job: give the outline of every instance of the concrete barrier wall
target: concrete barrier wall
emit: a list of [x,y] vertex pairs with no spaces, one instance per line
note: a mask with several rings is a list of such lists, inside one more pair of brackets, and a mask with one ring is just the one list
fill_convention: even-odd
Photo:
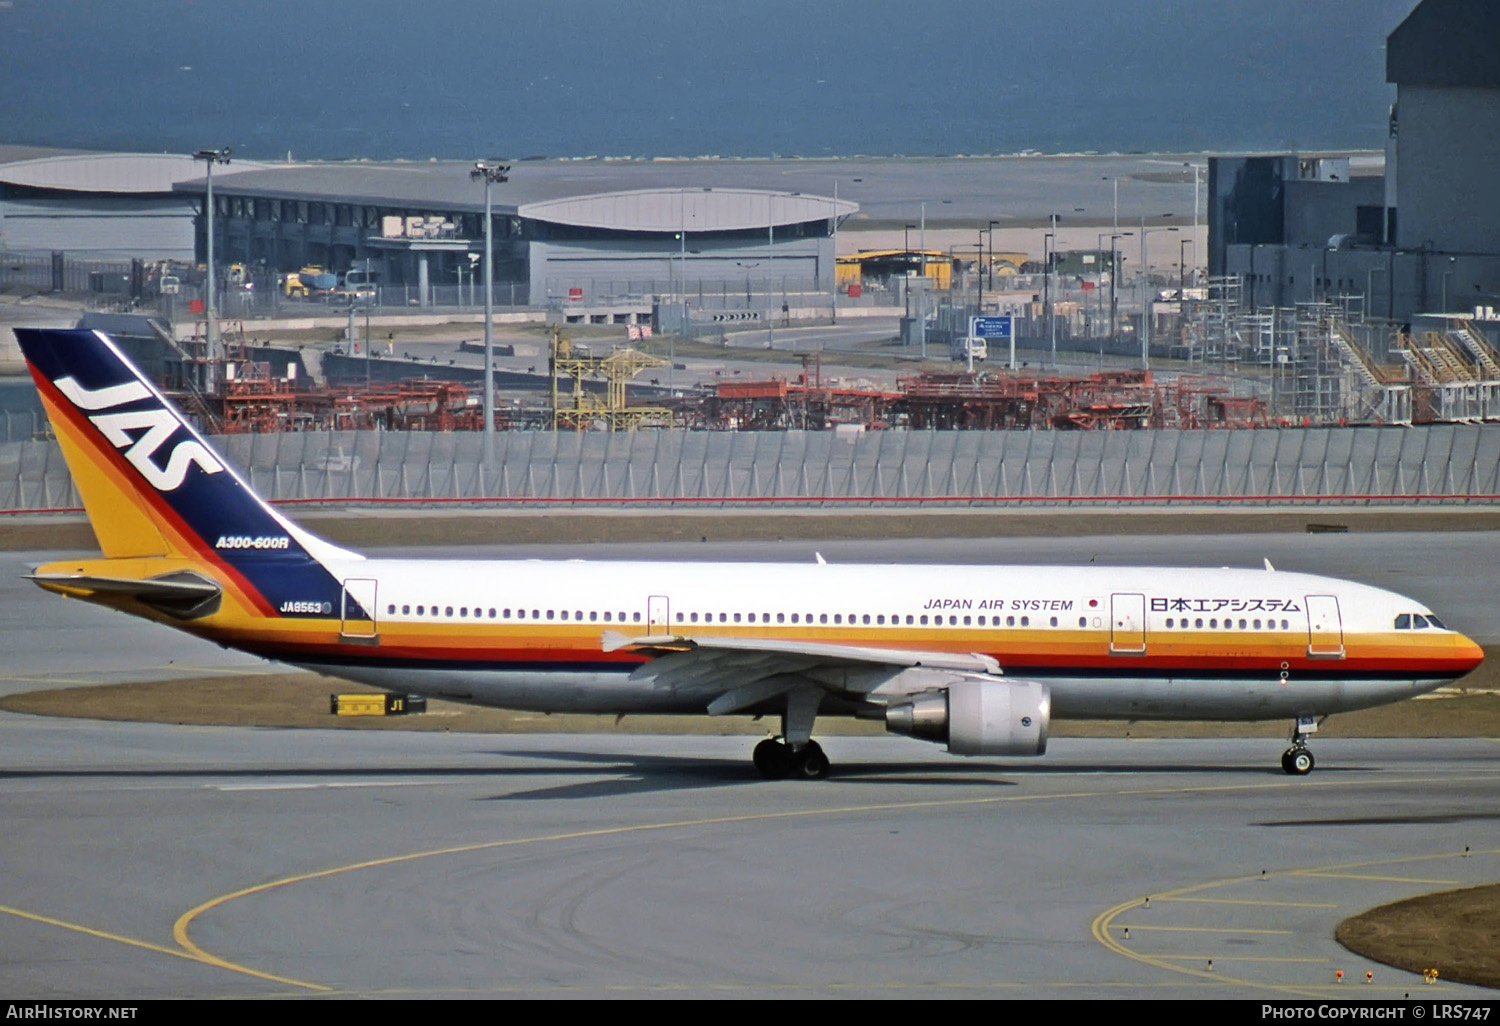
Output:
[[[497,435],[494,461],[481,468],[482,437],[471,433],[343,432],[219,436],[212,441],[264,497],[283,502],[476,503],[508,505],[727,506],[1137,506],[1333,504],[1393,504],[1500,505],[1500,425],[1448,425],[1221,431],[1011,432],[696,432],[582,433],[504,432]],[[79,502],[55,442],[0,443],[0,510],[75,508]]]

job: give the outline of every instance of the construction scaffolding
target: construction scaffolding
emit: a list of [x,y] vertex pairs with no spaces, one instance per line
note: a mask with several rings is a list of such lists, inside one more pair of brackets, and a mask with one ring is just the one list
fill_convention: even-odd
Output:
[[[664,361],[629,347],[614,347],[607,356],[595,356],[586,348],[574,344],[555,326],[549,350],[549,371],[551,379],[552,430],[570,429],[581,430],[599,427],[609,430],[635,430],[643,426],[670,427],[673,422],[673,411],[665,407],[627,406],[626,385],[643,370],[667,365]],[[603,379],[605,396],[601,397],[588,385]]]
[[1245,292],[1238,278],[1211,278],[1203,298],[1183,300],[1176,355],[1204,368],[1216,368],[1224,374],[1268,383],[1268,420],[1307,425],[1371,423],[1397,424],[1500,419],[1500,349],[1472,319],[1444,318],[1441,329],[1405,335],[1394,325],[1365,316],[1363,296],[1334,296],[1289,307],[1247,307],[1241,304]]

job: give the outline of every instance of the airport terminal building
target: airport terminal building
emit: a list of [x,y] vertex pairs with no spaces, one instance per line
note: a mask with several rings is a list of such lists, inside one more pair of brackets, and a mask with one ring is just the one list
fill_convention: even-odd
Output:
[[[557,299],[590,302],[687,289],[831,291],[835,285],[835,224],[857,212],[858,204],[833,197],[759,187],[767,172],[752,162],[701,163],[657,162],[563,164],[519,162],[504,181],[490,186],[496,289],[537,306]],[[485,190],[471,163],[269,164],[234,161],[214,168],[213,213],[217,265],[243,264],[251,276],[271,284],[279,274],[314,265],[337,274],[356,266],[372,268],[383,285],[409,285],[414,305],[428,305],[438,289],[473,290],[483,273]],[[208,243],[207,221],[201,216],[208,190],[203,161],[174,155],[22,153],[0,163],[0,226],[6,251],[41,255],[64,251],[72,257],[205,261]]]
[[[676,183],[643,189],[591,191],[554,172],[532,174],[524,162],[511,168],[508,181],[490,186],[496,284],[526,286],[533,306],[557,299],[591,302],[670,289],[673,283],[736,284],[782,280],[823,292],[834,287],[834,223],[859,209],[855,203],[799,193],[699,184],[701,170]],[[437,286],[470,287],[483,269],[485,186],[471,177],[471,163],[295,166],[265,168],[217,176],[213,192],[218,262],[288,271],[312,264],[336,271],[369,264],[386,284],[415,286],[420,306]],[[202,179],[176,185],[176,191],[203,202],[206,183]],[[206,253],[206,231],[199,226],[199,253]]]

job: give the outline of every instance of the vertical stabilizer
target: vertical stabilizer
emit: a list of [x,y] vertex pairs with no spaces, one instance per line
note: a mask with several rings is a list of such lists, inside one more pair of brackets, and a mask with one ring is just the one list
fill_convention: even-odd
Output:
[[16,334],[104,554],[110,558],[164,557],[199,562],[233,581],[263,613],[295,609],[301,616],[326,607],[328,616],[338,616],[340,586],[328,563],[361,559],[298,528],[259,498],[104,333],[80,330],[16,329]]

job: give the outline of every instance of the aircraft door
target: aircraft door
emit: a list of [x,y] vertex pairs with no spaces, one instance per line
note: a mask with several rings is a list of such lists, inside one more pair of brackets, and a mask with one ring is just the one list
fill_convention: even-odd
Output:
[[1141,594],[1113,594],[1111,598],[1111,654],[1142,654],[1146,651],[1145,632],[1145,597]]
[[1309,657],[1342,658],[1344,654],[1341,619],[1337,597],[1329,595],[1310,595],[1305,597],[1309,636],[1308,653]]
[[347,640],[373,640],[377,637],[376,606],[377,581],[373,579],[349,579],[344,581],[341,599],[341,636]]
[[670,604],[668,596],[648,596],[647,626],[648,634],[654,635],[670,633]]

